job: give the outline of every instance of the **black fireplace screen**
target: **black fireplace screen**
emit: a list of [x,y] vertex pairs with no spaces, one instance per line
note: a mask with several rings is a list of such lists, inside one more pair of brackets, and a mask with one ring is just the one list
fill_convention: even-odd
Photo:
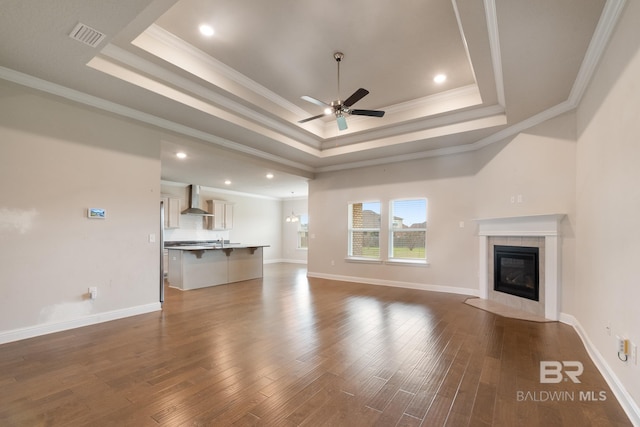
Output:
[[539,300],[539,277],[538,273],[539,265],[538,254],[540,250],[536,247],[504,246],[494,245],[494,290],[537,301]]

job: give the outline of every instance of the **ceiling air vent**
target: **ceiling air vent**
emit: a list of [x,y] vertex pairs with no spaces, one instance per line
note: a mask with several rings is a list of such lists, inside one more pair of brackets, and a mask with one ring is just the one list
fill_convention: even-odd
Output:
[[73,39],[79,41],[88,45],[92,47],[96,47],[106,36],[106,35],[82,23],[78,23],[69,35]]

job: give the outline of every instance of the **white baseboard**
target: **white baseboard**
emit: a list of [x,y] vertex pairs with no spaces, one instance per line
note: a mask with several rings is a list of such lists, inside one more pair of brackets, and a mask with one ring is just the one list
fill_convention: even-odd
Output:
[[307,260],[291,259],[274,259],[272,260],[268,260],[264,261],[264,264],[289,263],[300,264],[307,264]]
[[154,303],[90,315],[81,318],[37,325],[18,329],[0,332],[0,344],[7,343],[48,334],[91,325],[118,319],[147,313],[161,310],[161,302]]
[[377,279],[347,276],[320,273],[308,272],[306,276],[310,277],[341,281],[360,283],[401,288],[422,290],[449,293],[473,296],[479,296],[479,291],[475,289],[460,287],[434,285],[419,283],[394,281]]
[[564,313],[560,313],[560,321],[573,327],[582,341],[589,355],[611,389],[625,412],[635,427],[640,427],[640,408],[629,393],[601,354],[593,344],[579,322],[574,316]]

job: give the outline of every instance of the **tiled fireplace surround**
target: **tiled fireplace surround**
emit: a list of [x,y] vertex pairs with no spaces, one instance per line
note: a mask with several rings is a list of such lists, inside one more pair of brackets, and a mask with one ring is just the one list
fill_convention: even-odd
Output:
[[[560,274],[561,270],[560,243],[560,223],[565,214],[540,215],[483,219],[477,220],[479,237],[479,255],[479,294],[480,298],[498,302],[509,307],[544,317],[550,320],[559,320],[561,289]],[[539,274],[540,282],[539,301],[534,301],[493,290],[493,279],[494,245],[501,245],[539,247]]]

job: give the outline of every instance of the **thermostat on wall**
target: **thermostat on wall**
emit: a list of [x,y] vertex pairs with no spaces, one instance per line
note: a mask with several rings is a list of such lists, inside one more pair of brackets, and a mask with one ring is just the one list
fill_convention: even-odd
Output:
[[106,213],[105,209],[95,208],[88,208],[88,218],[95,219],[105,219],[106,217]]

